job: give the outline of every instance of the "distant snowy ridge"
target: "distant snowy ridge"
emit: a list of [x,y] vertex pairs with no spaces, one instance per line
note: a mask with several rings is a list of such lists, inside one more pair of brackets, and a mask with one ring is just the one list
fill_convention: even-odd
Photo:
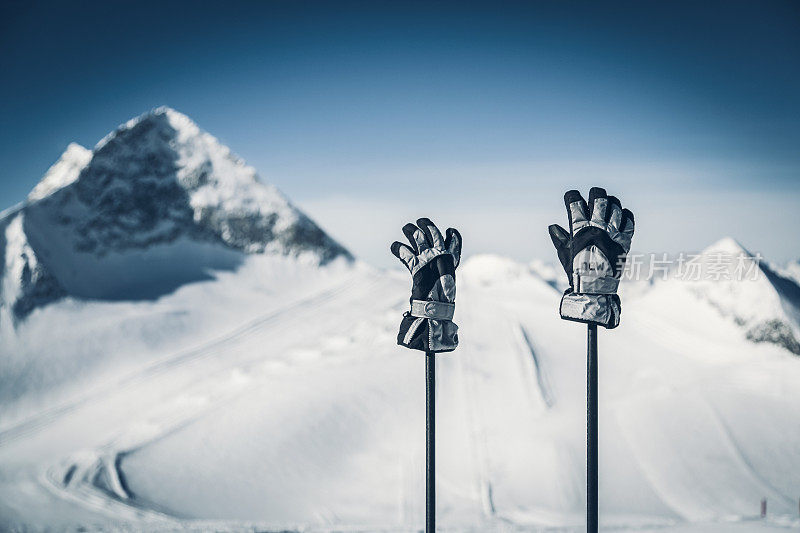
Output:
[[[668,300],[669,291],[679,290],[688,292],[700,306],[709,306],[744,330],[744,337],[751,342],[776,344],[796,355],[800,355],[800,286],[789,269],[778,270],[762,258],[754,256],[733,238],[724,237],[697,254],[695,261],[701,275],[695,280],[675,266],[669,278],[663,281],[657,279],[652,289],[645,289],[635,282],[623,280],[623,314],[627,308],[627,303],[641,298],[648,306],[661,307],[661,298]],[[505,286],[521,282],[542,282],[560,291],[566,287],[566,280],[555,267],[542,261],[533,261],[526,265],[505,257],[489,254],[478,254],[470,257],[458,271],[465,282],[482,286]]]
[[757,343],[764,342],[776,344],[800,356],[800,288],[797,281],[778,272],[762,258],[753,255],[734,239],[726,237],[709,246],[698,255],[696,261],[702,275],[697,279],[690,279],[686,274],[688,267],[684,266],[685,272],[674,271],[672,278],[664,284],[670,291],[677,284],[708,304],[743,328],[747,339]]
[[240,262],[236,254],[266,253],[296,257],[322,264],[341,258],[350,261],[353,256],[292,204],[274,186],[261,183],[255,171],[185,116],[167,107],[161,107],[125,123],[100,141],[92,152],[72,142],[19,208],[7,211],[0,221],[0,253],[4,259],[0,307],[10,309],[15,320],[25,316],[37,307],[67,295],[105,299],[126,299],[158,296],[186,282],[207,277],[209,269],[230,269]]
[[[671,291],[686,291],[698,307],[710,306],[715,312],[730,320],[743,330],[744,338],[752,342],[776,344],[796,355],[800,355],[800,284],[786,271],[776,269],[763,259],[753,255],[733,238],[724,237],[695,256],[699,275],[696,280],[675,266],[669,278],[663,281],[657,278],[651,288],[640,287],[640,283],[623,279],[622,287],[623,315],[627,314],[628,303],[641,299],[645,305],[655,308],[662,307],[669,301]],[[519,284],[536,284],[562,291],[566,286],[566,280],[555,267],[542,261],[533,261],[526,265],[509,258],[490,254],[476,254],[467,259],[459,270],[460,279],[467,283],[484,287],[515,286]]]

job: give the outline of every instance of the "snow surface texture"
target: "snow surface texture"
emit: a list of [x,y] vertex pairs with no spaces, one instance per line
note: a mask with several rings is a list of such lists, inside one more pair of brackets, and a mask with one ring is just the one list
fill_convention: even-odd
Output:
[[[0,431],[0,527],[174,529],[419,531],[424,515],[424,358],[395,345],[396,327],[407,305],[408,277],[338,260],[322,268],[278,256],[251,255],[236,272],[219,271],[214,279],[189,285],[155,301],[86,303],[68,298],[33,312],[18,328],[15,340],[3,349],[4,362],[11,351],[27,350],[26,380],[56,368],[61,381],[44,395],[33,387],[4,403]],[[625,304],[621,328],[600,334],[600,504],[602,524],[606,530],[751,531],[800,526],[796,513],[800,492],[799,359],[775,344],[747,342],[745,330],[683,284],[665,282]],[[438,357],[438,513],[441,526],[460,531],[581,530],[584,510],[585,328],[558,319],[559,292],[525,266],[491,256],[475,256],[460,268],[457,318],[462,334],[458,351]],[[769,519],[757,520],[761,497],[768,499]]]
[[350,254],[296,208],[275,187],[261,183],[254,171],[185,116],[168,108],[159,108],[126,123],[100,141],[92,152],[72,143],[22,205],[6,213],[0,221],[0,252],[4,258],[0,313],[9,314],[12,321],[26,317],[32,310],[67,295],[105,300],[156,298],[188,282],[207,278],[208,269],[234,269],[249,253],[290,254],[322,265],[339,257],[351,259]]
[[[72,146],[27,203],[6,212],[0,234],[5,259],[2,283],[4,309],[0,326],[0,530],[64,530],[419,531],[424,521],[424,358],[396,345],[395,335],[410,292],[407,273],[379,271],[354,260],[272,189],[258,184],[253,173],[180,114],[163,108],[126,124],[99,144],[89,158]],[[770,531],[800,527],[800,359],[793,354],[791,339],[797,339],[797,283],[764,265],[751,280],[684,281],[675,276],[651,284],[623,285],[622,325],[612,332],[600,330],[600,525],[608,531]],[[558,319],[561,273],[538,261],[525,266],[499,256],[471,256],[459,269],[456,321],[460,327],[459,350],[437,357],[438,520],[449,531],[582,531],[585,495],[585,327]],[[742,250],[726,238],[706,250],[705,256]],[[165,278],[172,281],[146,298],[127,298]],[[97,284],[110,288],[109,272],[124,275],[113,290],[92,292]],[[757,518],[762,497],[768,500],[768,519]],[[287,220],[312,230],[308,239]]]

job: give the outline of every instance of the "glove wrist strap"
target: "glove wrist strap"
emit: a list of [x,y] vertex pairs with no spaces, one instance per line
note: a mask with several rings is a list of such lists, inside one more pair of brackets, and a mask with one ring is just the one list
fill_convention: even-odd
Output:
[[615,328],[619,323],[621,309],[618,295],[590,294],[576,294],[569,289],[564,293],[560,306],[560,314],[562,319],[601,325],[609,329]]
[[436,319],[441,320],[452,320],[454,315],[455,305],[454,303],[434,301],[414,300],[412,298],[410,315],[415,317]]

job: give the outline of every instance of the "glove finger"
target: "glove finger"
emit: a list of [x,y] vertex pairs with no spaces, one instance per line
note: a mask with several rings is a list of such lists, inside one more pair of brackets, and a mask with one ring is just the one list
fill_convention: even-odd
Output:
[[619,231],[621,226],[622,218],[622,209],[620,200],[614,196],[609,196],[608,201],[609,205],[606,213],[607,221],[612,229]]
[[563,228],[560,225],[554,224],[547,227],[552,241],[557,251],[565,248],[569,246],[570,236],[568,232]]
[[608,198],[605,189],[598,187],[592,187],[589,194],[588,207],[591,213],[591,224],[602,227],[605,226],[608,202]]
[[569,220],[570,230],[573,236],[579,230],[588,225],[588,212],[586,203],[578,190],[571,190],[565,193],[564,199],[568,214]]
[[462,247],[462,238],[459,232],[453,228],[447,228],[446,233],[445,248],[452,254],[454,261],[454,266],[457,267],[460,262]]
[[617,241],[621,244],[626,253],[630,251],[631,243],[634,232],[634,228],[635,226],[633,213],[627,209],[622,209],[622,216],[621,231],[618,235]]
[[588,205],[590,212],[593,210],[593,205],[595,200],[599,198],[606,198],[608,197],[607,193],[605,189],[601,187],[591,187],[588,198]]
[[572,274],[572,262],[570,250],[571,238],[569,234],[565,229],[558,225],[551,225],[548,229],[552,241],[557,251],[557,256],[571,284]]
[[425,234],[434,249],[444,249],[444,240],[441,233],[432,221],[427,218],[421,218],[417,220],[417,225]]
[[413,250],[408,246],[396,240],[391,246],[391,252],[403,262],[407,268],[411,271],[417,260]]
[[423,232],[416,226],[414,224],[408,223],[402,229],[403,233],[405,234],[412,246],[416,255],[418,255],[430,247],[427,238]]
[[633,213],[627,209],[622,209],[622,216],[623,220],[621,228],[622,233],[627,235],[632,238],[634,231],[635,226]]

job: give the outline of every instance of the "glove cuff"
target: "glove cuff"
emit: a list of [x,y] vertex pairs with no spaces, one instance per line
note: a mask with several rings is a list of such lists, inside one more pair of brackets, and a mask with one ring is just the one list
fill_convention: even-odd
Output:
[[613,329],[619,325],[621,306],[619,297],[615,294],[581,294],[573,292],[571,288],[566,290],[562,298],[560,306],[560,314],[562,319],[592,324],[597,324],[609,329]]
[[418,300],[412,299],[410,315],[416,317],[429,318],[443,320],[452,320],[454,315],[455,304],[450,302]]
[[453,321],[411,316],[410,312],[406,314],[401,323],[397,339],[399,345],[412,349],[429,352],[446,352],[454,350],[458,344],[458,327]]

